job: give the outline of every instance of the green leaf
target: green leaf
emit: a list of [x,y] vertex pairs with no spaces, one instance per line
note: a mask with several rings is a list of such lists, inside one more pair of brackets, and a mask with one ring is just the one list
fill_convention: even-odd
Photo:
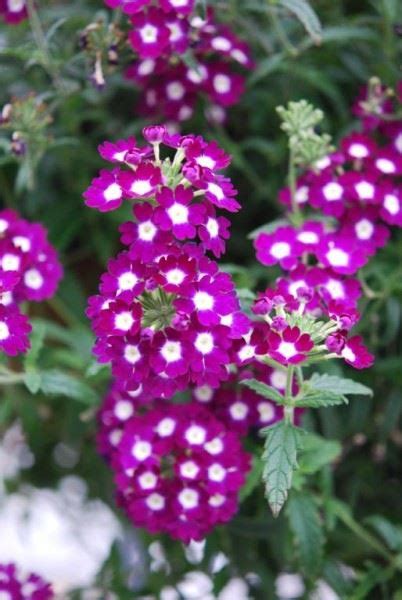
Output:
[[310,576],[316,574],[319,570],[323,557],[323,547],[324,541],[323,530],[317,504],[313,497],[310,494],[298,492],[292,492],[289,498],[286,509],[286,513],[289,520],[290,527],[293,533],[303,571]]
[[342,448],[340,443],[335,440],[327,440],[318,435],[309,432],[305,434],[303,441],[303,448],[299,460],[300,471],[304,473],[309,474],[319,471],[324,466],[333,462],[340,454]]
[[307,386],[317,391],[330,392],[340,395],[356,394],[359,395],[368,395],[372,397],[373,393],[371,389],[364,385],[349,379],[345,379],[332,375],[314,373],[310,380],[306,382]]
[[64,396],[80,401],[86,404],[93,405],[97,403],[99,399],[94,390],[85,383],[79,380],[75,377],[71,375],[56,369],[42,372],[41,390],[47,395]]
[[372,565],[370,569],[362,576],[358,584],[349,596],[347,596],[347,600],[366,600],[370,591],[380,583],[387,579],[387,574],[388,570],[381,566],[376,565]]
[[380,515],[373,515],[365,519],[365,522],[369,524],[382,538],[391,550],[398,551],[402,551],[402,527],[398,525],[392,523]]
[[279,0],[279,4],[290,12],[293,13],[302,24],[315,43],[320,43],[322,35],[322,27],[319,19],[316,13],[311,6],[306,0]]
[[284,404],[284,397],[274,388],[262,382],[258,381],[254,379],[247,379],[240,382],[240,383],[251,389],[263,397],[282,405]]
[[24,383],[28,390],[33,394],[37,393],[41,387],[41,374],[35,370],[28,370],[24,375]]
[[271,233],[275,231],[278,227],[285,226],[289,224],[287,219],[282,218],[278,218],[255,229],[248,234],[247,238],[252,240],[257,238],[261,233]]
[[287,498],[289,489],[291,488],[293,471],[297,469],[297,452],[300,445],[301,433],[303,432],[284,420],[271,427],[262,430],[266,437],[262,459],[264,464],[263,472],[262,476],[266,486],[266,496],[269,504],[274,516],[278,516]]
[[332,406],[348,403],[347,397],[328,391],[312,391],[309,392],[299,400],[297,400],[296,405],[300,407],[316,408]]

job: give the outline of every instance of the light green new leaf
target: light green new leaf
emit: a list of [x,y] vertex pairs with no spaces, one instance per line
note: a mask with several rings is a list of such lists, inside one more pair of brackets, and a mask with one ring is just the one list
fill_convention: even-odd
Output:
[[284,421],[281,421],[273,426],[262,430],[266,437],[262,459],[264,465],[262,477],[266,487],[266,496],[274,517],[277,517],[287,498],[289,489],[291,488],[293,471],[297,470],[297,453],[301,443],[301,437],[302,431],[288,423]]
[[316,502],[312,496],[306,493],[296,492],[292,491],[287,504],[286,511],[290,526],[294,536],[299,556],[303,571],[310,577],[318,572],[323,558],[323,549],[324,539],[320,516]]
[[279,4],[290,12],[293,13],[302,24],[307,32],[315,43],[320,43],[322,36],[322,27],[319,18],[307,0],[279,0]]
[[368,395],[372,397],[373,393],[371,389],[364,385],[349,379],[345,379],[332,375],[314,373],[310,380],[306,382],[307,386],[315,391],[330,392],[340,395],[349,395],[347,394]]
[[300,407],[316,408],[332,406],[348,403],[347,397],[330,391],[310,391],[300,400],[297,401],[297,406]]
[[99,400],[98,396],[90,386],[71,375],[55,369],[42,372],[41,375],[41,390],[48,395],[63,396],[77,400],[89,405],[95,405]]
[[251,389],[263,397],[283,405],[284,401],[284,397],[274,388],[262,382],[258,381],[254,379],[247,379],[240,382],[240,383]]

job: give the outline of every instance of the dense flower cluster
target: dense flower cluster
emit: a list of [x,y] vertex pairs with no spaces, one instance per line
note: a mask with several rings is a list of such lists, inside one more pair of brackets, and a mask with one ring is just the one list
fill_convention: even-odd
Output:
[[[197,404],[176,405],[164,404],[144,414],[130,417],[121,430],[120,439],[113,449],[112,461],[120,502],[136,525],[145,527],[153,533],[166,532],[175,538],[188,542],[192,539],[202,539],[215,525],[229,521],[237,509],[237,492],[244,482],[245,475],[249,468],[249,457],[242,449],[237,435],[227,431],[211,412]],[[128,414],[129,404],[123,405],[121,398],[115,405],[115,412],[121,416]]]
[[0,596],[1,600],[51,600],[54,596],[51,585],[43,580],[41,577],[35,574],[30,574],[23,577],[19,574],[15,565],[11,564],[4,565],[0,563]]
[[[160,0],[156,3],[142,0],[126,2],[119,0],[104,0],[110,8],[120,7],[130,18],[132,28],[129,34],[129,43],[137,55],[136,60],[127,69],[126,76],[144,90],[139,108],[143,114],[154,117],[159,115],[174,122],[187,120],[192,116],[197,99],[200,94],[208,98],[207,116],[210,120],[222,122],[225,118],[226,107],[236,103],[244,90],[244,78],[234,69],[233,64],[237,64],[244,68],[252,68],[252,62],[247,44],[236,37],[229,27],[217,24],[211,9],[202,18],[194,13],[194,0]],[[191,50],[191,61],[187,56]]]
[[26,19],[28,14],[27,9],[26,0],[0,0],[0,16],[4,19],[6,23],[13,24],[17,24]]
[[27,317],[21,313],[18,306],[25,301],[33,301],[38,302],[48,298],[54,294],[62,274],[62,269],[59,263],[56,252],[47,239],[47,232],[42,225],[24,220],[14,211],[7,209],[0,212],[0,349],[10,355],[14,355],[24,351],[29,347],[28,334],[31,330]]
[[[400,183],[402,171],[402,122],[394,120],[382,120],[381,116],[386,113],[390,115],[394,109],[393,102],[380,86],[374,95],[365,90],[355,105],[354,111],[361,120],[361,130],[347,135],[341,140],[337,151],[319,160],[314,168],[303,174],[297,182],[294,198],[303,217],[301,226],[290,225],[278,227],[275,231],[258,235],[255,244],[259,261],[265,265],[279,264],[288,274],[278,280],[277,291],[288,304],[287,296],[292,298],[292,303],[303,303],[304,309],[295,308],[312,314],[324,315],[337,323],[338,328],[330,331],[325,341],[326,347],[332,352],[343,357],[352,367],[361,368],[371,365],[373,358],[363,346],[361,338],[357,336],[349,338],[347,333],[359,318],[356,305],[361,292],[359,281],[353,277],[388,240],[390,235],[389,225],[402,226],[402,197]],[[281,191],[279,199],[286,207],[291,207],[291,190],[287,188]],[[311,208],[321,212],[320,220],[315,220]]]

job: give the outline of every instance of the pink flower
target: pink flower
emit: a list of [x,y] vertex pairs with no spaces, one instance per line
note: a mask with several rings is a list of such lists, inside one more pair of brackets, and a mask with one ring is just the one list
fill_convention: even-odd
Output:
[[157,58],[169,44],[170,32],[169,28],[166,26],[164,13],[156,8],[151,7],[147,12],[133,14],[131,21],[134,27],[129,33],[129,41],[135,51],[136,50],[141,58]]
[[48,583],[38,575],[34,573],[30,573],[23,575],[20,573],[15,565],[11,564],[0,564],[0,596],[14,600],[20,599],[27,600],[50,600],[55,597],[52,588],[51,584]]
[[225,240],[229,239],[230,235],[229,229],[231,224],[229,220],[223,217],[217,217],[214,210],[211,206],[206,212],[204,221],[198,228],[198,235],[202,243],[203,250],[209,250],[218,258],[224,253],[226,247]]
[[308,352],[314,347],[314,343],[308,334],[301,334],[299,327],[288,327],[279,334],[273,331],[270,332],[268,336],[268,341],[269,347],[268,352],[271,357],[284,365],[293,364],[298,364],[306,360]]
[[345,209],[345,186],[340,177],[339,179],[330,173],[324,173],[314,179],[308,194],[309,201],[312,206],[323,211],[324,214],[338,217],[342,215]]
[[291,227],[279,227],[273,234],[261,233],[255,240],[254,245],[257,251],[257,259],[263,264],[269,266],[279,263],[282,268],[287,269],[291,269],[296,266],[298,258],[303,250],[302,244],[297,240],[295,230]]
[[90,187],[84,192],[85,204],[92,208],[96,208],[102,212],[106,212],[114,210],[120,207],[124,198],[124,194],[119,179],[121,172],[119,169],[114,169],[113,171],[101,170],[98,177],[92,180]]
[[391,225],[395,225],[402,228],[402,193],[399,188],[395,187],[385,187],[383,192],[382,203],[380,210],[380,215],[383,220],[387,223]]
[[370,353],[368,351],[364,345],[361,336],[354,336],[346,341],[345,345],[340,353],[341,355],[347,363],[357,369],[362,369],[371,367],[374,362],[374,356]]
[[17,307],[6,307],[0,304],[0,349],[10,356],[14,356],[27,350],[30,346],[28,335],[32,328],[28,321],[27,317],[21,313]]
[[151,152],[151,147],[138,148],[136,145],[136,141],[134,137],[131,137],[127,139],[118,140],[114,143],[107,141],[98,146],[98,151],[103,159],[115,163],[125,163],[128,155],[131,159],[136,154],[141,158],[146,158]]
[[117,8],[121,8],[123,12],[130,15],[138,12],[142,10],[146,6],[150,3],[150,0],[104,0],[106,5],[111,8],[115,9]]
[[193,10],[195,0],[159,0],[162,9],[167,12],[174,11],[181,15],[185,15],[186,16],[191,14]]
[[152,196],[155,194],[157,186],[162,182],[161,170],[150,163],[140,163],[134,171],[124,171],[120,172],[119,181],[125,197],[134,198],[147,198]]
[[352,238],[335,234],[329,234],[322,239],[316,251],[316,255],[320,262],[326,267],[330,267],[337,273],[348,275],[352,275],[366,263],[368,259],[368,255],[363,254],[356,241]]
[[0,0],[0,13],[3,17],[6,23],[13,24],[19,24],[23,20],[27,18],[28,14],[26,0]]
[[222,106],[230,106],[236,103],[244,92],[244,77],[235,73],[231,72],[230,68],[224,63],[213,63],[208,66],[208,81],[207,79],[206,87],[213,101]]
[[156,194],[156,199],[159,205],[155,212],[155,221],[163,231],[171,231],[176,238],[180,240],[188,238],[194,238],[196,233],[196,226],[203,222],[204,208],[202,205],[191,204],[193,197],[193,192],[180,184],[174,191],[165,186],[162,190]]

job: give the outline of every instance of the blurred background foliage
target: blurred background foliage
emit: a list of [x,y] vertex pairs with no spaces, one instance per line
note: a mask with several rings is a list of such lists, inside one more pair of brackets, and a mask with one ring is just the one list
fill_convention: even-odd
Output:
[[[27,22],[15,27],[0,27],[0,103],[32,94],[44,120],[43,128],[33,126],[39,115],[28,117],[24,133],[30,149],[24,157],[16,158],[10,151],[12,132],[3,127],[0,138],[0,204],[20,210],[25,217],[45,224],[65,266],[65,277],[56,298],[31,310],[35,321],[34,348],[25,360],[27,387],[16,384],[1,392],[0,429],[20,417],[35,458],[35,465],[22,478],[38,486],[52,486],[65,473],[76,472],[88,482],[90,492],[114,506],[110,476],[94,448],[94,414],[108,383],[108,369],[96,366],[91,355],[92,336],[84,314],[87,295],[95,293],[97,281],[107,261],[119,248],[117,225],[130,216],[128,207],[103,215],[84,207],[82,193],[102,164],[95,147],[103,140],[138,135],[146,122],[136,115],[137,91],[122,75],[128,58],[123,50],[116,68],[105,65],[106,88],[97,91],[90,82],[91,59],[79,46],[79,32],[98,19],[117,19],[96,0],[63,1],[37,2],[44,36]],[[355,399],[346,407],[327,408],[305,418],[306,427],[334,441],[332,445],[310,449],[321,457],[314,472],[301,472],[304,492],[294,490],[287,512],[274,521],[267,508],[262,490],[250,479],[240,515],[226,528],[218,529],[210,536],[201,568],[207,569],[212,554],[222,549],[232,560],[214,579],[217,591],[232,574],[256,573],[261,580],[252,593],[254,598],[275,599],[274,580],[280,571],[301,572],[305,578],[307,599],[318,577],[328,582],[340,598],[402,600],[401,451],[402,370],[401,365],[402,234],[394,231],[392,240],[362,272],[370,293],[363,301],[364,317],[359,328],[377,359],[374,367],[358,379],[375,390],[374,399]],[[247,90],[240,103],[230,110],[225,126],[211,126],[204,117],[202,105],[184,130],[215,139],[234,157],[230,171],[243,208],[233,219],[233,234],[224,261],[241,288],[258,288],[274,280],[278,273],[255,263],[249,232],[281,215],[276,193],[286,183],[286,140],[280,129],[275,107],[304,97],[325,112],[324,128],[336,140],[355,126],[350,108],[360,88],[372,76],[378,76],[386,85],[394,86],[400,77],[402,50],[402,3],[398,0],[317,0],[310,5],[303,0],[217,0],[212,3],[220,20],[228,22],[251,45],[256,64],[247,81]],[[193,567],[186,562],[181,545],[162,538],[172,568],[170,573],[151,574],[141,593],[157,593],[161,586],[178,580]],[[125,586],[123,562],[117,549],[104,567],[99,582],[123,599],[135,597]],[[346,576],[342,564],[354,569],[352,580]],[[258,450],[258,438],[249,443]],[[151,541],[144,535],[144,546]]]

